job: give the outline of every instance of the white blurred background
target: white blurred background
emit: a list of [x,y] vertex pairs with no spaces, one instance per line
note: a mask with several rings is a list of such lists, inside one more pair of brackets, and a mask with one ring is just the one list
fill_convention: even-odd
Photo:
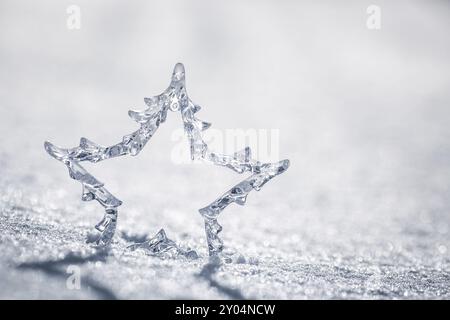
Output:
[[[240,232],[243,238],[261,245],[263,240],[276,247],[280,245],[279,239],[264,238],[266,229],[280,230],[278,237],[294,234],[293,246],[305,256],[308,236],[320,242],[327,238],[333,243],[367,235],[375,246],[386,241],[395,248],[405,233],[414,235],[413,246],[433,238],[424,251],[413,251],[411,255],[433,257],[441,264],[449,262],[450,156],[450,36],[450,3],[446,1],[90,1],[16,1],[2,0],[0,4],[0,155],[2,187],[33,191],[38,198],[46,190],[65,190],[70,203],[79,205],[80,186],[68,178],[66,169],[43,152],[43,142],[47,140],[65,147],[75,147],[82,135],[102,145],[111,145],[138,127],[126,116],[129,108],[144,108],[143,97],[159,94],[167,87],[174,64],[179,61],[185,64],[188,92],[192,100],[203,107],[198,116],[218,129],[279,129],[279,157],[291,159],[290,170],[271,181],[260,193],[250,195],[246,208],[230,208],[223,213],[224,237],[235,246],[245,245],[235,235]],[[210,166],[174,164],[169,157],[176,142],[171,140],[172,133],[181,126],[180,115],[170,112],[169,117],[137,158],[125,157],[86,166],[123,202],[119,226],[151,235],[163,226],[175,239],[181,230],[200,240],[203,236],[203,227],[197,209],[206,205],[242,178],[228,170]],[[381,10],[381,28],[373,31],[366,26],[369,5],[377,5]],[[68,30],[68,5],[78,5],[81,11],[81,29]],[[94,224],[101,214],[98,205],[82,203],[78,208],[92,212],[85,216]]]

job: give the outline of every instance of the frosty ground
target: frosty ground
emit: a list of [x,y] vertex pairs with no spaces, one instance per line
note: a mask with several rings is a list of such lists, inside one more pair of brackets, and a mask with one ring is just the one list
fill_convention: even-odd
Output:
[[[81,30],[68,30],[66,6],[53,1],[2,1],[0,19],[0,93],[0,298],[160,299],[165,298],[222,299],[239,298],[272,299],[383,299],[450,298],[450,136],[449,5],[446,1],[377,1],[382,11],[381,30],[367,29],[367,4],[360,1],[333,2],[301,1],[284,2],[262,1],[258,6],[240,1],[213,3],[207,1],[137,2],[122,4],[105,1],[77,1],[82,13]],[[288,171],[270,181],[260,192],[252,191],[244,207],[231,204],[219,217],[226,249],[238,255],[237,262],[213,269],[208,261],[203,223],[198,211],[244,178],[228,169],[205,165],[173,162],[173,154],[179,145],[189,146],[182,133],[180,114],[171,113],[138,157],[121,157],[85,167],[124,203],[119,209],[118,231],[109,250],[97,251],[85,243],[86,235],[102,217],[104,210],[96,203],[81,202],[81,185],[68,177],[67,168],[47,155],[42,144],[47,140],[62,147],[75,147],[82,136],[103,145],[113,145],[138,127],[127,115],[127,110],[144,108],[143,98],[161,93],[169,83],[171,70],[177,61],[185,64],[188,96],[202,107],[198,116],[220,132],[237,129],[279,133],[273,144],[279,158],[292,161]],[[133,243],[155,235],[161,228],[182,247],[197,250],[199,258],[194,260],[153,257],[139,250],[133,252],[126,248]],[[258,146],[268,144],[264,136],[256,142],[247,141],[257,159],[269,162]],[[81,287],[78,291],[67,285],[68,272],[80,269]]]
[[[189,212],[183,203],[162,205],[160,200],[168,197],[154,190],[141,199],[132,195],[124,196],[128,201],[135,204],[122,207],[119,218],[119,230],[109,250],[97,250],[84,243],[86,234],[103,214],[100,206],[80,202],[79,184],[68,178],[65,167],[49,158],[48,172],[52,172],[51,176],[23,174],[3,175],[5,184],[1,188],[0,246],[1,252],[0,277],[2,298],[55,298],[145,299],[178,298],[206,299],[253,298],[257,299],[416,298],[449,298],[450,277],[448,251],[448,226],[431,216],[406,217],[391,215],[381,217],[348,215],[328,216],[319,212],[304,212],[297,207],[291,197],[274,205],[273,199],[283,199],[283,193],[275,187],[276,183],[283,185],[283,179],[289,179],[289,172],[277,178],[258,193],[250,194],[247,207],[230,206],[223,214],[224,236],[226,247],[242,256],[237,263],[225,264],[216,270],[209,269],[202,220],[196,211]],[[183,247],[196,249],[201,257],[195,260],[153,257],[140,250],[132,252],[126,246],[153,234],[162,226]],[[70,274],[69,265],[80,267],[81,288],[77,290],[66,284]],[[191,194],[184,199],[192,198],[195,203],[202,201]],[[11,163],[3,157],[4,168]],[[182,177],[177,185],[185,185]],[[417,224],[418,219],[428,223]]]

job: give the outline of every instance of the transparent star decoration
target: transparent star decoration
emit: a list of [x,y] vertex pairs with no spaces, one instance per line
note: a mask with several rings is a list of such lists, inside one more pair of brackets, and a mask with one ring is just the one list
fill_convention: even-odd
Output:
[[[201,107],[192,102],[187,95],[185,83],[185,70],[183,64],[177,63],[174,68],[170,85],[164,92],[159,95],[149,98],[144,98],[147,109],[140,111],[129,110],[128,115],[140,125],[139,129],[132,133],[123,137],[121,141],[111,146],[106,147],[95,143],[84,137],[80,139],[79,146],[69,149],[58,147],[49,142],[45,142],[44,146],[46,151],[54,158],[64,163],[67,167],[71,178],[78,181],[82,184],[82,201],[96,200],[105,208],[105,216],[95,227],[95,235],[88,237],[88,241],[100,247],[108,246],[113,238],[117,224],[118,208],[122,202],[107,190],[104,185],[82,167],[80,163],[84,161],[89,161],[94,163],[119,156],[129,155],[137,156],[159,127],[166,119],[168,111],[180,112],[184,125],[184,130],[189,140],[191,160],[201,160],[229,168],[240,174],[250,172],[250,176],[233,187],[220,197],[204,208],[198,209],[205,222],[206,238],[210,257],[225,259],[223,252],[223,242],[219,235],[222,229],[217,220],[221,212],[231,203],[245,205],[248,193],[253,190],[258,191],[271,179],[287,170],[289,166],[289,159],[273,163],[262,163],[251,158],[251,151],[249,147],[230,155],[221,154],[212,152],[202,138],[202,132],[210,127],[210,123],[200,120],[195,116]],[[157,255],[170,251],[189,258],[197,258],[196,251],[182,249],[173,241],[168,238],[162,228],[156,236],[142,243],[137,243],[131,246],[130,250],[141,249],[152,255]]]

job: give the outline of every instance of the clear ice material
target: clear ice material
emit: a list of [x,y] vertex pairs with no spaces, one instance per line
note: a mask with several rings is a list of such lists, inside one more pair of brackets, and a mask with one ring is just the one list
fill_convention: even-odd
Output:
[[[136,156],[143,148],[156,131],[161,123],[165,122],[168,110],[181,113],[185,132],[188,138],[192,160],[201,160],[221,166],[227,167],[240,174],[246,172],[252,174],[248,178],[239,183],[219,198],[206,207],[199,210],[204,219],[209,256],[217,256],[222,253],[223,243],[218,235],[222,229],[217,219],[222,210],[234,202],[240,205],[244,205],[248,194],[251,190],[260,190],[262,186],[274,177],[287,170],[289,166],[289,160],[285,160],[275,163],[262,163],[251,158],[251,148],[246,148],[231,155],[220,154],[210,151],[202,136],[202,132],[210,127],[210,123],[198,119],[196,115],[201,108],[190,100],[186,91],[184,66],[179,62],[174,68],[170,85],[164,92],[159,95],[144,99],[146,110],[129,110],[128,115],[141,126],[134,132],[123,137],[121,141],[111,146],[106,147],[91,141],[86,138],[81,138],[79,146],[68,149],[58,147],[49,142],[45,142],[45,149],[51,156],[65,164],[68,168],[70,177],[82,183],[82,201],[97,200],[105,209],[105,216],[95,227],[98,232],[98,236],[90,240],[99,245],[106,245],[110,243],[115,231],[117,218],[117,208],[123,203],[109,192],[104,185],[91,175],[79,163],[83,161],[89,161],[94,163],[111,158],[126,155]],[[152,254],[166,252],[172,250],[179,254],[186,255],[173,241],[167,238],[165,233],[162,229],[155,237],[141,244],[137,244],[131,248],[142,248]]]
[[217,222],[217,218],[223,209],[233,202],[240,205],[244,205],[246,201],[248,193],[254,189],[255,190],[259,191],[263,185],[277,175],[285,171],[289,166],[289,160],[284,160],[276,163],[264,164],[257,167],[251,167],[250,171],[257,172],[236,185],[219,198],[206,207],[199,210],[200,213],[204,218],[207,237],[208,248],[210,255],[220,254],[223,249],[223,242],[218,235],[222,229],[221,225]]
[[86,201],[97,200],[105,209],[105,214],[103,218],[95,227],[99,234],[89,237],[88,242],[93,242],[97,245],[102,246],[109,244],[111,241],[115,232],[117,220],[117,208],[123,203],[109,192],[100,181],[86,171],[78,162],[83,160],[78,160],[72,156],[71,150],[59,148],[46,141],[44,145],[47,152],[56,159],[64,163],[67,167],[69,171],[69,176],[73,179],[79,181],[82,185],[82,193],[81,200]]
[[148,240],[141,243],[137,243],[128,247],[132,250],[140,249],[144,250],[147,254],[152,255],[163,255],[169,257],[183,256],[189,259],[194,259],[198,258],[197,253],[193,250],[185,250],[180,247],[173,241],[169,239],[166,235],[165,231],[162,228],[154,237]]

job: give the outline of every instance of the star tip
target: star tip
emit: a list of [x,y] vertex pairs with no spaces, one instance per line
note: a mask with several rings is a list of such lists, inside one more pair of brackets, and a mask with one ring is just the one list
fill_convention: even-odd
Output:
[[44,144],[45,151],[51,156],[56,159],[58,160],[62,160],[65,156],[66,150],[60,148],[56,146],[50,142],[49,141],[45,141]]
[[290,160],[286,159],[284,160],[282,160],[281,163],[280,169],[280,173],[285,171],[289,168],[290,164]]
[[50,153],[51,153],[54,147],[54,146],[51,142],[47,141],[44,142],[44,147],[47,152]]
[[183,63],[180,62],[176,63],[176,64],[174,68],[174,71],[179,71],[184,72],[185,70]]
[[177,63],[174,68],[173,71],[172,77],[173,81],[183,81],[185,77],[185,69],[183,64],[181,63]]

